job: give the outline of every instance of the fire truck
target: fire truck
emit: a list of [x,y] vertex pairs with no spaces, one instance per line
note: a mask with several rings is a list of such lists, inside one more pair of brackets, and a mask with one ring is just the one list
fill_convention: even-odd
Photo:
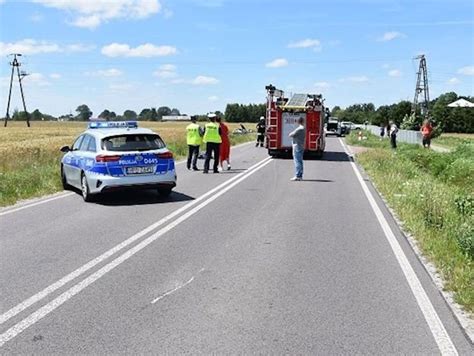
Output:
[[325,148],[325,140],[324,127],[325,113],[323,103],[322,95],[310,94],[295,94],[289,99],[284,96],[284,92],[271,85],[265,87],[267,91],[266,128],[266,145],[269,155],[275,157],[292,154],[292,139],[287,135],[296,128],[298,118],[303,117],[306,130],[305,147],[305,156],[313,156],[316,158],[321,158]]

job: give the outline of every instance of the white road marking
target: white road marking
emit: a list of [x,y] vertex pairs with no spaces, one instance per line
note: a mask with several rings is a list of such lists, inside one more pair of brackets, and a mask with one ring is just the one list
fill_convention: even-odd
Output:
[[[442,355],[459,355],[451,339],[418,278],[396,238],[387,221],[362,177],[355,163],[352,159],[350,163],[361,186],[382,229],[403,272],[410,288],[416,300],[418,305],[421,310],[435,340]],[[339,140],[345,151],[349,156],[349,153],[344,142],[340,138]]]
[[219,185],[197,198],[151,225],[115,246],[110,249],[101,255],[95,258],[62,278],[9,310],[1,315],[0,316],[0,325],[32,305],[36,303],[69,282],[83,274],[95,266],[152,231],[198,203],[221,189],[226,185],[231,183],[261,164],[270,159],[268,156],[267,158],[250,167],[245,171],[240,173]]
[[[6,215],[12,213],[19,211],[45,203],[66,197],[76,194],[73,192],[64,192],[59,195],[58,195],[48,198],[37,201],[36,202],[28,203],[17,208],[9,209],[4,211],[0,211],[0,216]],[[232,146],[233,149],[248,145],[252,143],[253,143],[253,141],[249,141],[235,146]],[[179,161],[175,163],[175,165],[179,165],[184,163],[188,160],[184,159]]]
[[15,208],[1,212],[0,211],[0,216],[4,216],[5,215],[23,210],[27,208],[28,208],[36,206],[49,202],[63,198],[76,194],[72,192],[68,192],[66,193],[54,196],[53,197],[31,203]]
[[151,304],[154,304],[160,300],[182,288],[186,286],[192,282],[195,278],[194,275],[191,279],[184,283],[179,285],[175,288],[159,296],[152,301]]
[[[271,158],[269,157],[251,167],[257,167],[252,170],[238,174],[237,179],[230,184],[222,184],[211,191],[215,194],[175,220],[148,237],[107,264],[91,275],[75,285],[62,294],[33,313],[0,335],[0,347],[8,341],[15,337],[26,329],[34,324],[63,304],[71,298],[115,268],[175,227],[189,218],[234,187],[264,167],[271,162]],[[49,287],[37,294],[41,294],[42,299],[48,294],[52,292],[52,290],[45,294]],[[34,299],[34,296],[28,299],[34,302],[39,300]],[[14,308],[20,307],[28,300]],[[83,267],[72,273],[71,275],[83,268]],[[80,275],[86,271],[77,274]],[[6,314],[11,312],[9,310]]]

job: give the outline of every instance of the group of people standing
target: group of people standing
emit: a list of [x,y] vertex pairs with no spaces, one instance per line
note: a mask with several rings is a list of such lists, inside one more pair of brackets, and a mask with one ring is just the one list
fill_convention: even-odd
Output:
[[[397,141],[398,128],[396,124],[391,120],[388,125],[381,124],[380,129],[380,133],[381,141],[387,132],[387,137],[389,137],[391,146],[393,149],[397,148]],[[430,148],[431,140],[433,133],[433,127],[429,119],[425,119],[420,129],[422,136],[422,145],[426,148]]]
[[206,143],[206,149],[203,173],[209,172],[211,158],[214,158],[213,167],[213,173],[219,173],[219,166],[224,170],[224,161],[227,165],[227,170],[231,170],[230,159],[230,150],[229,129],[222,121],[221,117],[213,113],[208,114],[209,121],[204,128],[197,124],[195,116],[191,117],[191,123],[186,127],[188,151],[187,164],[188,170],[200,171],[197,165],[197,160],[199,156],[199,150],[202,142]]

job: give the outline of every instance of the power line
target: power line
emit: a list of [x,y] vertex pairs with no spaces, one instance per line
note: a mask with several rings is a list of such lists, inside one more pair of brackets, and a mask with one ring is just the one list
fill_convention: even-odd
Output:
[[9,119],[10,118],[9,113],[11,98],[13,80],[15,68],[17,69],[17,72],[20,90],[23,106],[24,111],[26,115],[26,122],[28,127],[30,127],[29,114],[27,111],[25,101],[22,85],[22,79],[29,74],[24,72],[20,72],[19,68],[21,65],[17,58],[18,57],[22,56],[22,54],[16,53],[10,55],[14,57],[12,62],[10,62],[11,68],[12,66],[11,73],[9,91],[6,114],[4,123],[4,127],[6,127]]

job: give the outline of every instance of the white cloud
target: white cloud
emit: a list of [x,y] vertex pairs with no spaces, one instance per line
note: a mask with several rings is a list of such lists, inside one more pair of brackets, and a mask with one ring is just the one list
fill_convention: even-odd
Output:
[[32,0],[45,6],[62,10],[73,14],[74,18],[71,23],[72,25],[84,28],[94,29],[100,25],[114,19],[140,19],[148,17],[161,11],[161,3],[157,0],[75,0]]
[[343,78],[338,81],[342,82],[346,82],[361,83],[365,83],[369,82],[369,78],[367,76],[361,75],[363,76],[354,76]]
[[220,97],[213,95],[211,96],[209,96],[208,99],[209,101],[214,102],[220,99],[218,98]]
[[266,67],[273,68],[278,68],[288,66],[288,61],[284,58],[278,58],[270,62],[266,63]]
[[89,51],[95,48],[95,46],[89,45],[79,44],[61,45],[52,42],[39,40],[29,39],[24,39],[16,42],[7,43],[3,42],[0,42],[0,55],[2,56],[7,55],[11,53],[20,53],[26,55],[31,55],[47,53],[76,52],[84,52]]
[[109,68],[111,69],[100,70],[92,72],[87,72],[85,73],[86,75],[104,77],[117,77],[122,75],[124,73],[118,69],[114,68]]
[[49,86],[52,84],[48,81],[47,81],[44,75],[40,73],[35,73],[32,73],[25,77],[24,78],[22,81],[22,83],[26,83],[26,85],[29,83],[31,83],[38,86]]
[[61,75],[57,73],[53,73],[48,76],[52,79],[60,79],[61,77]]
[[293,42],[288,45],[288,48],[311,48],[320,47],[321,45],[320,41],[317,39],[311,39],[307,38],[309,39],[304,39],[299,41]]
[[397,38],[403,38],[407,36],[397,31],[391,31],[384,33],[380,38],[379,36],[378,41],[385,42],[393,40]]
[[461,83],[461,82],[458,78],[454,77],[450,79],[447,82],[448,85],[456,85]]
[[467,67],[460,68],[458,71],[458,73],[463,75],[472,76],[474,75],[474,66],[465,66]]
[[322,89],[326,89],[330,87],[330,84],[328,82],[322,81],[321,82],[317,82],[313,85],[317,88]]
[[166,45],[160,46],[156,46],[152,44],[148,43],[133,48],[126,44],[113,43],[103,47],[101,51],[104,55],[111,57],[147,57],[166,56],[173,55],[177,53],[177,49],[175,47]]
[[388,76],[393,77],[400,77],[402,74],[403,73],[399,70],[397,69],[393,69],[388,72]]
[[219,80],[213,77],[206,76],[202,75],[199,75],[191,81],[191,84],[196,85],[213,85],[218,83],[219,81]]
[[61,52],[61,47],[57,44],[45,41],[39,41],[31,39],[25,39],[19,41],[10,43],[0,42],[0,55],[2,56],[7,55],[13,53],[19,53],[29,55],[44,53],[48,53]]
[[163,79],[170,78],[175,78],[177,75],[176,69],[177,69],[175,65],[169,64],[164,64],[159,67],[159,69],[154,72],[153,71],[153,75]]

